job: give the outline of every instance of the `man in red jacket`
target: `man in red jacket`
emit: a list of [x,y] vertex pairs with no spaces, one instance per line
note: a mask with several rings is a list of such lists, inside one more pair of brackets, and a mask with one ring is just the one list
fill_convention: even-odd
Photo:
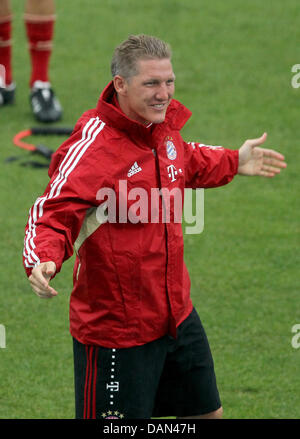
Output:
[[[34,292],[41,298],[51,298],[58,294],[48,282],[59,272],[64,261],[76,251],[73,281],[74,285],[70,300],[70,329],[74,343],[76,418],[145,418],[166,416],[220,418],[223,412],[216,382],[212,357],[206,335],[190,297],[190,280],[183,258],[183,237],[181,223],[176,221],[177,209],[169,194],[181,194],[182,207],[185,188],[208,188],[228,184],[236,174],[274,177],[285,165],[282,154],[259,147],[266,139],[266,133],[257,139],[247,141],[237,150],[208,146],[198,142],[185,143],[179,132],[191,115],[189,110],[173,98],[175,77],[172,67],[170,46],[157,38],[141,35],[130,37],[115,49],[111,67],[113,80],[102,92],[96,108],[85,112],[77,123],[71,136],[55,153],[49,169],[50,181],[43,195],[36,200],[29,213],[24,244],[24,265]],[[155,195],[157,203],[152,202]]]

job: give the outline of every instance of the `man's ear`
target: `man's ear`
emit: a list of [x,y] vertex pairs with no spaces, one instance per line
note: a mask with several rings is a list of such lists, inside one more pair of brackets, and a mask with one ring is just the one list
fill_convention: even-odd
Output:
[[113,79],[113,83],[116,91],[119,95],[124,96],[127,94],[127,82],[125,78],[119,75],[116,75]]

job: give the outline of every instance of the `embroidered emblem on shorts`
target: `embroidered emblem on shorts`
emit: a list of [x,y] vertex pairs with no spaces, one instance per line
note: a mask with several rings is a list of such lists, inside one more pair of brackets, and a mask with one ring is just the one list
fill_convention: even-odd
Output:
[[124,415],[118,411],[113,411],[109,410],[109,411],[102,413],[101,416],[104,419],[123,419],[124,417]]
[[111,351],[111,361],[110,378],[110,382],[106,384],[106,388],[109,393],[111,412],[113,412],[113,409],[115,392],[119,392],[119,382],[115,380],[115,376],[116,370],[115,372],[116,362],[116,350],[114,347]]
[[172,137],[167,136],[165,140],[165,141],[167,156],[170,160],[175,160],[177,156],[177,153],[175,145],[174,145]]

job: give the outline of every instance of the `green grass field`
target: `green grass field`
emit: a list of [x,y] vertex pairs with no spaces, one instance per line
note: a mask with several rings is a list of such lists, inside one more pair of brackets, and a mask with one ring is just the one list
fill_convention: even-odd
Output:
[[[95,106],[100,92],[110,79],[109,63],[114,47],[131,33],[153,34],[169,42],[174,50],[173,64],[176,75],[176,97],[194,112],[183,132],[185,140],[237,148],[248,138],[258,137],[265,131],[269,132],[266,147],[277,149],[285,155],[289,167],[273,180],[237,176],[227,187],[205,190],[205,228],[201,235],[186,235],[185,255],[192,281],[192,297],[206,329],[213,354],[225,418],[300,418],[300,351],[291,347],[292,326],[300,322],[299,291],[299,199],[300,91],[291,86],[292,66],[300,62],[299,1],[224,0],[157,0],[147,1],[121,0],[57,1],[57,19],[54,51],[51,61],[51,79],[64,108],[64,119],[59,125],[73,125],[82,112]],[[19,161],[8,164],[3,161],[12,155],[29,158],[27,153],[13,146],[12,139],[15,133],[35,125],[28,103],[29,60],[22,17],[23,1],[14,0],[14,50],[13,54],[14,78],[17,84],[17,100],[14,106],[0,109],[0,156],[1,254],[0,323],[6,328],[6,348],[0,349],[0,418],[74,418],[72,342],[69,333],[68,310],[73,258],[65,263],[62,271],[52,283],[61,294],[53,300],[40,300],[31,291],[22,266],[22,251],[25,225],[29,208],[44,189],[48,180],[46,169],[37,169],[21,166]],[[54,137],[36,139],[55,150],[64,139]]]

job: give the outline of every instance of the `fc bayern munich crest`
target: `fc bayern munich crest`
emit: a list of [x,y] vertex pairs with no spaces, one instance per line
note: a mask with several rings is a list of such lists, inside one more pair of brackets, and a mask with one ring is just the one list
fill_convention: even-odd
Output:
[[167,157],[171,160],[175,160],[177,156],[177,152],[174,144],[172,140],[173,140],[172,138],[168,137],[166,139],[166,147]]

